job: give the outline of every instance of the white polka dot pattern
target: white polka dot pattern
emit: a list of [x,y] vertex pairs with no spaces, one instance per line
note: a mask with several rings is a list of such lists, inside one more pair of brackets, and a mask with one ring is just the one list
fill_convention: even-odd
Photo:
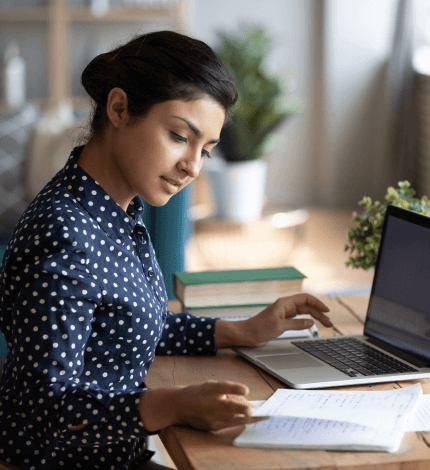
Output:
[[[141,220],[143,209],[140,197],[134,198],[126,213],[76,162],[83,147],[76,147],[65,166],[40,193],[24,213],[12,236],[4,258],[0,275],[0,328],[8,344],[8,352],[0,384],[0,459],[17,466],[23,470],[65,468],[73,462],[73,468],[118,469],[135,469],[150,457],[144,452],[146,431],[140,418],[137,405],[146,386],[142,383],[156,354],[215,354],[214,320],[197,318],[189,314],[175,315],[167,310],[167,297],[163,279],[148,232]],[[85,423],[90,423],[79,431],[69,431],[73,427]]]

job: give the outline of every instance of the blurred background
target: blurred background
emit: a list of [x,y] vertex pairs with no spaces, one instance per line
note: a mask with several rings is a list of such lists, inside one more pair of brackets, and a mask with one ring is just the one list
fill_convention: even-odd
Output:
[[[62,167],[81,133],[91,108],[79,79],[86,64],[95,56],[138,34],[161,29],[173,29],[203,40],[227,59],[234,53],[244,61],[234,73],[240,75],[244,114],[254,112],[250,107],[262,97],[263,106],[268,104],[267,86],[275,87],[278,95],[270,104],[277,119],[265,126],[265,138],[251,149],[244,146],[224,135],[225,145],[206,163],[199,178],[164,208],[147,208],[146,218],[165,277],[170,300],[174,298],[173,279],[174,270],[196,271],[294,265],[307,276],[304,288],[313,293],[368,292],[374,272],[344,266],[349,254],[344,251],[353,211],[361,209],[356,203],[366,195],[384,202],[387,187],[407,178],[420,195],[430,195],[429,87],[430,61],[425,49],[430,43],[430,3],[422,0],[221,0],[23,0],[0,0],[0,52],[2,59],[0,122],[0,237],[4,247],[20,214],[45,183]],[[264,125],[254,117],[245,132],[252,138]],[[247,167],[237,190],[228,194],[241,167]],[[175,256],[162,249],[168,242]]]

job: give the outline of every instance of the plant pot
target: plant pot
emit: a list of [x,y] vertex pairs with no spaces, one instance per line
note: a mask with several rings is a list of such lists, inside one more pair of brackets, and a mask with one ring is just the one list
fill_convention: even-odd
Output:
[[217,209],[215,217],[240,222],[250,222],[258,220],[261,216],[264,201],[265,191],[265,185],[267,170],[267,163],[260,159],[248,161],[232,162],[226,162],[221,158],[214,156],[204,169],[208,175],[212,190],[213,196]]

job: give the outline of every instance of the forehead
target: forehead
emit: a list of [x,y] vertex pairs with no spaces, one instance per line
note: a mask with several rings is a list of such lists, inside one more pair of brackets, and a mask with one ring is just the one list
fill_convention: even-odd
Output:
[[[154,105],[152,111],[158,116],[163,119],[170,119],[182,122],[174,117],[184,118],[193,122],[202,132],[209,131],[219,132],[224,123],[225,115],[225,111],[222,105],[209,98],[201,98],[190,100],[171,100]],[[215,130],[219,127],[218,131]]]

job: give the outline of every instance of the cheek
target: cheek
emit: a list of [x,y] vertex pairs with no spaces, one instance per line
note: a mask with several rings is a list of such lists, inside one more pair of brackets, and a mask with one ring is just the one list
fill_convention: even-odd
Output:
[[155,135],[149,135],[139,140],[138,147],[142,156],[143,160],[156,166],[162,166],[163,162],[171,157],[178,149],[173,146],[171,142],[167,138],[163,138]]

